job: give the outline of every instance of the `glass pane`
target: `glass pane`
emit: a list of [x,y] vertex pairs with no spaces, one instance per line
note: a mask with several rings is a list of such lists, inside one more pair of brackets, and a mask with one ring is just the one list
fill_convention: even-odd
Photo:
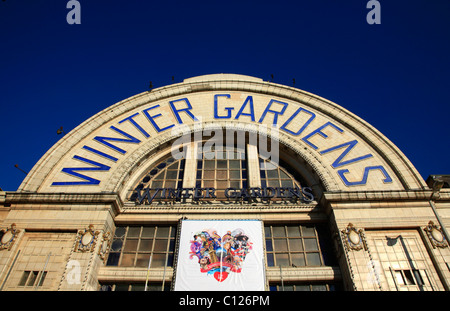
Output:
[[276,170],[267,170],[266,173],[268,178],[274,179],[278,179],[278,171]]
[[47,273],[47,271],[43,271],[39,277],[40,278],[38,282],[38,285],[36,286],[42,286],[43,283],[46,277]]
[[204,171],[204,177],[202,178],[207,179],[214,179],[215,177],[215,171],[213,170],[209,171],[205,170],[207,171]]
[[307,260],[308,266],[320,266],[321,264],[320,257],[319,253],[307,253],[306,256],[307,256]]
[[122,249],[123,241],[121,240],[114,240],[111,246],[111,251],[120,251]]
[[315,227],[313,226],[302,226],[302,230],[303,236],[315,236]]
[[289,266],[289,263],[288,254],[275,254],[276,262],[277,266]]
[[155,253],[157,254],[153,254],[152,257],[151,267],[155,268],[156,267],[164,267],[165,260],[166,258],[166,254]]
[[424,284],[424,283],[419,270],[413,270],[415,278],[416,278],[417,282],[417,283],[419,286],[423,286]]
[[166,179],[176,179],[178,174],[178,171],[174,170],[173,171],[171,170],[169,171],[167,171]]
[[131,291],[144,291],[145,289],[145,285],[139,284],[132,284],[131,287]]
[[228,179],[227,172],[226,170],[217,170],[216,177],[216,179]]
[[293,187],[293,182],[290,180],[281,180],[281,187]]
[[212,188],[216,186],[215,185],[214,180],[204,180],[203,183],[204,187],[208,188]]
[[169,252],[173,252],[175,248],[175,241],[174,239],[170,239],[169,244]]
[[141,227],[129,227],[127,237],[139,237],[140,233]]
[[290,237],[300,237],[300,231],[298,226],[288,226],[287,228],[289,238]]
[[279,252],[280,251],[288,251],[287,240],[285,239],[274,239],[274,241],[275,251]]
[[279,184],[279,180],[277,179],[269,179],[271,180],[267,180],[267,186],[270,187],[277,187],[281,186]]
[[117,227],[115,233],[115,237],[122,237],[124,236],[126,231],[126,227]]
[[128,291],[129,289],[129,285],[127,284],[116,284],[115,287],[115,291]]
[[266,239],[266,251],[273,251],[272,240],[270,239]]
[[240,188],[240,181],[230,181],[230,187],[234,188],[238,188],[236,189]]
[[229,167],[232,169],[239,169],[240,167],[240,161],[234,160],[230,160],[229,163]]
[[298,239],[289,239],[290,252],[291,251],[296,251],[294,252],[303,251],[303,246],[302,241],[299,237]]
[[311,288],[312,286],[312,291],[327,291],[327,289],[326,285],[312,285]]
[[172,188],[172,189],[176,188],[176,181],[166,181],[165,184],[165,188]]
[[172,238],[176,237],[176,227],[168,227],[171,229],[170,232],[170,237],[174,237]]
[[19,286],[25,286],[27,280],[30,274],[30,271],[24,271],[24,273],[23,273],[19,283]]
[[153,227],[143,227],[142,236],[143,237],[152,237],[154,236],[155,228]]
[[310,291],[310,286],[308,285],[296,285],[296,291]]
[[136,267],[148,267],[150,256],[150,254],[138,254],[137,256],[136,263]]
[[156,188],[163,188],[163,181],[153,181],[151,187],[151,188],[155,189]]
[[405,280],[407,285],[415,285],[414,277],[413,276],[411,271],[409,270],[404,270]]
[[170,227],[158,227],[157,230],[157,237],[168,237],[169,235],[169,231]]
[[136,239],[127,239],[125,244],[124,251],[127,252],[135,252],[137,249],[138,244],[138,240]]
[[317,242],[316,239],[312,238],[306,238],[304,239],[305,249],[307,251],[314,251],[318,250]]
[[162,171],[161,173],[157,175],[154,179],[159,180],[164,179],[165,175],[165,171]]
[[292,253],[291,256],[292,264],[298,267],[304,266],[306,265],[305,258],[303,253]]
[[157,239],[159,240],[155,240],[154,251],[165,251],[167,250],[167,246],[168,240],[166,239]]
[[217,168],[227,168],[228,166],[227,161],[225,160],[217,160]]
[[397,282],[399,285],[403,285],[405,284],[403,278],[402,273],[401,275],[401,271],[395,271],[395,275]]
[[205,160],[204,163],[204,168],[207,169],[215,169],[215,161],[213,160]]
[[120,255],[120,253],[110,253],[108,257],[107,266],[117,266],[119,261]]
[[229,172],[230,174],[230,179],[240,179],[241,176],[240,171],[237,170],[233,170]]
[[153,239],[142,239],[140,242],[139,248],[139,252],[150,252],[152,249]]
[[265,228],[264,226],[265,237],[271,237],[271,231],[270,227],[266,226]]
[[286,236],[285,229],[284,227],[279,227],[276,226],[272,227],[273,232],[273,236],[276,237],[284,237]]
[[226,181],[219,181],[221,180],[217,181],[217,189],[226,189],[228,186],[228,182]]
[[274,266],[274,255],[271,253],[267,253],[267,266]]
[[284,171],[280,169],[279,174],[280,174],[280,178],[285,179],[290,179],[290,178]]
[[134,266],[134,262],[135,254],[133,253],[131,254],[123,254],[122,257],[121,266]]

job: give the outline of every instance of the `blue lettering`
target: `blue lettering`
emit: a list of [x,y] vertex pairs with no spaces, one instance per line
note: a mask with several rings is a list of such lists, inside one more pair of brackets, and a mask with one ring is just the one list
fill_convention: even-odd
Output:
[[133,117],[134,117],[140,114],[139,113],[135,113],[135,114],[120,121],[119,120],[119,124],[120,124],[126,121],[130,121],[130,123],[132,123],[145,137],[149,137],[150,136],[134,119],[133,121]]
[[232,107],[227,107],[223,108],[227,111],[227,115],[225,116],[219,116],[218,113],[218,97],[223,97],[230,98],[230,95],[228,94],[216,94],[218,95],[214,95],[214,118],[217,119],[227,119],[231,118],[231,111],[235,109]]
[[[264,119],[267,113],[270,112],[274,114],[273,125],[274,126],[276,126],[277,125],[278,115],[283,115],[288,105],[287,103],[275,100],[272,99],[267,106],[260,119],[258,122],[261,123]],[[281,110],[281,111],[272,110],[270,109],[273,103],[283,104],[283,108]]]
[[143,112],[148,119],[156,130],[157,132],[161,132],[170,128],[174,126],[174,124],[165,127],[161,129],[156,123],[154,120],[156,118],[162,116],[162,114],[160,113],[151,117],[147,111],[148,111],[155,108],[160,107],[159,103],[158,105],[153,106],[144,110],[143,111]]
[[127,152],[126,151],[108,142],[108,141],[112,141],[128,143],[134,143],[136,144],[141,142],[140,140],[121,130],[113,126],[110,126],[111,129],[126,137],[128,137],[128,139],[118,138],[97,136],[93,139],[111,148],[120,153],[124,154]]
[[313,136],[313,135],[318,134],[324,138],[326,138],[329,136],[322,132],[322,131],[325,127],[330,126],[342,133],[344,131],[338,127],[330,122],[328,122],[326,123],[312,132],[306,136],[302,138],[302,140],[315,149],[318,149],[318,147],[307,140]]
[[52,185],[55,186],[62,186],[85,185],[96,185],[100,184],[100,181],[96,179],[87,176],[76,172],[81,171],[107,171],[111,168],[109,166],[87,159],[76,155],[72,158],[81,161],[95,166],[96,167],[67,168],[63,168],[61,171],[68,174],[85,180],[86,181],[70,182],[53,182]]
[[361,181],[350,182],[344,175],[350,171],[347,169],[338,170],[337,172],[343,181],[346,186],[351,186],[364,185],[367,183],[368,175],[371,170],[379,170],[383,173],[384,177],[383,183],[388,183],[392,182],[392,179],[387,172],[383,166],[372,166],[364,168],[364,172],[363,177]]
[[[198,119],[194,116],[190,110],[192,109],[192,106],[187,98],[183,98],[178,100],[170,101],[169,103],[174,114],[179,124],[183,124],[183,122],[181,119],[179,112],[183,112],[182,111],[186,112],[187,115],[195,121],[198,121]],[[180,101],[185,101],[186,105],[187,103],[187,108],[179,109],[176,108],[174,104],[175,102],[179,102]]]
[[85,145],[82,148],[89,151],[106,158],[115,162],[119,160],[118,159],[114,157],[100,151],[93,148],[89,147]]
[[[281,127],[282,130],[284,130],[289,133],[296,136],[300,135],[306,128],[312,122],[316,115],[312,112],[300,107]],[[287,129],[287,127],[289,124],[301,111],[305,111],[307,113],[311,115],[311,116],[303,126],[296,132],[290,131],[292,130]]]
[[358,161],[365,159],[370,158],[374,155],[370,154],[369,154],[349,160],[342,162],[343,158],[351,151],[358,142],[357,140],[355,140],[336,146],[332,147],[326,150],[319,152],[320,154],[324,154],[344,147],[347,146],[347,147],[336,160],[332,163],[332,167],[335,168],[339,167]]
[[[246,116],[250,116],[252,121],[255,121],[254,109],[253,102],[253,97],[249,95],[241,107],[235,118],[236,119],[240,119],[238,118],[242,115]],[[245,108],[247,104],[248,102],[250,105],[250,113],[243,113],[243,111]]]

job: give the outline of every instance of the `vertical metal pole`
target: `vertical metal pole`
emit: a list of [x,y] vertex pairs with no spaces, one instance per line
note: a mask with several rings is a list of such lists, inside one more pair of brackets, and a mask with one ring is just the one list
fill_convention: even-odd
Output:
[[147,274],[146,279],[144,291],[147,291],[148,283],[149,275],[149,271],[152,257],[152,253],[149,258],[148,266],[147,270]]
[[39,279],[35,287],[35,290],[37,290],[42,279],[43,275],[44,272],[46,268],[49,261],[50,257],[52,253],[50,252],[47,256],[45,264],[42,270],[41,270]]

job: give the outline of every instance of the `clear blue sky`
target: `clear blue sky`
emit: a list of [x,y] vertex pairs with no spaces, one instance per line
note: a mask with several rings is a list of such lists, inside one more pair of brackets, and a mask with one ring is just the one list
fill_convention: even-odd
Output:
[[193,76],[215,73],[234,73],[255,76],[268,81],[273,73],[275,83],[292,85],[292,79],[296,80],[296,87],[334,101],[369,122],[396,144],[414,164],[424,178],[431,174],[450,174],[449,86],[450,82],[450,0],[381,0],[381,25],[370,25],[366,23],[367,0],[252,1],[248,0],[211,1],[155,1],[129,0],[125,1],[81,0],[81,25],[70,25],[66,23],[67,0],[1,0],[0,5],[0,131],[1,135],[0,168],[0,189],[16,191],[25,176],[14,164],[28,172],[45,152],[62,137],[55,133],[61,125],[68,132],[96,113],[121,100],[147,90],[150,80],[157,87],[170,84],[173,75],[176,83]]

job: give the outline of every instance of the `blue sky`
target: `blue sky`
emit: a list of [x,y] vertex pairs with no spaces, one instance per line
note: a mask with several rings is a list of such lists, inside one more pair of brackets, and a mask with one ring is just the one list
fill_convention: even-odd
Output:
[[450,0],[381,1],[381,25],[370,25],[366,22],[367,0],[251,1],[200,1],[130,1],[81,0],[81,25],[70,25],[66,22],[67,0],[1,0],[0,5],[0,129],[2,146],[0,154],[0,189],[16,191],[25,176],[15,165],[28,172],[45,152],[62,137],[55,133],[60,126],[68,132],[93,115],[116,102],[147,90],[150,80],[156,88],[172,83],[172,75],[177,83],[193,76],[215,73],[234,73],[255,76],[268,81],[274,75],[274,82],[291,86],[294,78],[296,87],[334,101],[372,124],[400,148],[416,167],[424,178],[431,174],[450,174],[450,129],[448,125],[450,106],[448,91],[450,84]]

